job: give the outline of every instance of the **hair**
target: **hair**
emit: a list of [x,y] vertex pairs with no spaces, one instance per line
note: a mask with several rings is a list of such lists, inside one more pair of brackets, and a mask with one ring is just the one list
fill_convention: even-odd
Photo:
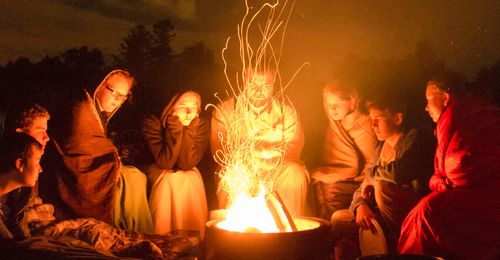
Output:
[[181,92],[178,96],[176,100],[173,104],[173,105],[177,104],[182,97],[187,94],[191,94],[195,96],[197,99],[197,112],[198,114],[201,113],[201,98],[200,94],[192,90],[186,90],[188,91]]
[[401,113],[406,116],[407,103],[403,99],[401,95],[396,92],[383,92],[385,93],[380,93],[368,99],[365,104],[366,110],[375,109],[382,111],[386,111],[393,115],[397,113]]
[[338,93],[340,98],[346,100],[350,99],[352,97],[359,99],[359,86],[357,82],[353,80],[349,79],[337,79],[327,82],[327,83],[323,89],[323,93]]
[[34,138],[24,133],[16,132],[5,134],[0,141],[0,173],[4,173],[9,171],[15,167],[15,161],[20,158],[22,161],[26,161],[32,153],[32,148],[34,145],[36,149],[43,149],[43,146]]
[[5,123],[5,129],[11,132],[16,130],[14,129],[20,128],[26,131],[32,124],[35,119],[40,117],[45,118],[48,120],[50,119],[50,114],[45,108],[38,104],[34,103],[31,103],[15,111],[11,111],[7,116]]
[[427,86],[434,85],[436,86],[438,92],[442,93],[446,93],[450,95],[459,95],[463,94],[466,89],[467,84],[467,78],[463,75],[458,73],[448,72],[443,72],[445,73],[438,74],[434,76],[427,82]]
[[117,69],[110,72],[106,77],[106,81],[111,78],[115,76],[118,76],[123,78],[128,81],[130,85],[130,89],[131,89],[136,85],[136,81],[135,79],[128,71],[124,70]]

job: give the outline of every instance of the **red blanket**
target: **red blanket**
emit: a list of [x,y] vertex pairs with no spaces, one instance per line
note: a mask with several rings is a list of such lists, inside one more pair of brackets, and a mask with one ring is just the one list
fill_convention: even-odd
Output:
[[436,134],[438,141],[435,158],[435,172],[430,181],[430,187],[433,192],[422,199],[419,203],[409,214],[402,226],[399,248],[400,253],[435,255],[443,256],[447,259],[499,259],[500,253],[500,108],[472,98],[462,98],[451,102],[443,112],[437,124]]

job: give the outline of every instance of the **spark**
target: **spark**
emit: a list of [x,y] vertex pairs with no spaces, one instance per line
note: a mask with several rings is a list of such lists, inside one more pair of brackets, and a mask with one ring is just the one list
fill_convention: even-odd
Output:
[[[225,46],[221,53],[224,64],[224,74],[229,87],[226,93],[229,97],[233,97],[235,105],[234,110],[227,112],[223,106],[213,106],[221,116],[221,120],[225,127],[226,133],[218,133],[218,137],[222,145],[220,150],[216,151],[214,158],[217,163],[222,166],[218,173],[222,187],[229,196],[229,208],[236,198],[246,197],[255,198],[262,196],[262,192],[269,193],[274,191],[274,184],[279,176],[279,169],[283,162],[283,156],[286,151],[287,139],[285,133],[291,131],[295,133],[296,129],[286,129],[285,124],[276,124],[271,127],[260,122],[259,116],[252,112],[253,103],[245,93],[249,93],[249,70],[255,73],[273,71],[274,75],[272,84],[275,90],[272,99],[281,105],[280,109],[284,113],[285,108],[283,104],[288,104],[294,117],[297,118],[297,114],[289,99],[285,97],[284,92],[298,73],[307,63],[302,64],[286,83],[283,79],[279,69],[286,29],[295,2],[283,1],[267,2],[256,8],[250,6],[246,0],[245,5],[246,10],[241,22],[237,25],[238,49],[238,54],[241,64],[241,70],[233,75],[228,72],[228,63],[226,53],[230,48],[231,38],[227,38]],[[222,103],[217,93],[216,97]]]

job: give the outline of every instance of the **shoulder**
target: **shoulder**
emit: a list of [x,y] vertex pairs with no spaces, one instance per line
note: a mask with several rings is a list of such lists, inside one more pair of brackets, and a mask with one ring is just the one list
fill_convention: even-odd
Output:
[[363,136],[371,137],[372,138],[376,141],[376,137],[371,127],[371,122],[369,116],[365,114],[359,112],[355,112],[356,114],[354,115],[352,127],[348,130],[352,138],[356,139]]
[[412,128],[404,134],[401,143],[401,147],[403,151],[405,151],[414,146],[417,147],[429,147],[429,149],[433,149],[435,145],[435,140],[434,136],[426,131],[415,129],[417,128]]

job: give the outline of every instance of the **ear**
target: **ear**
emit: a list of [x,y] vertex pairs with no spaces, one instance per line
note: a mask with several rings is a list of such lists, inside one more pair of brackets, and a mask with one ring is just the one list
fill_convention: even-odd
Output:
[[23,170],[23,162],[21,158],[17,158],[15,161],[15,166],[17,171],[22,172]]
[[449,93],[445,93],[443,95],[443,99],[444,105],[446,108],[448,101],[449,103],[450,98],[450,94]]
[[394,116],[395,121],[396,125],[401,126],[401,125],[403,122],[403,117],[404,119],[403,113],[399,112],[400,113],[396,113]]

